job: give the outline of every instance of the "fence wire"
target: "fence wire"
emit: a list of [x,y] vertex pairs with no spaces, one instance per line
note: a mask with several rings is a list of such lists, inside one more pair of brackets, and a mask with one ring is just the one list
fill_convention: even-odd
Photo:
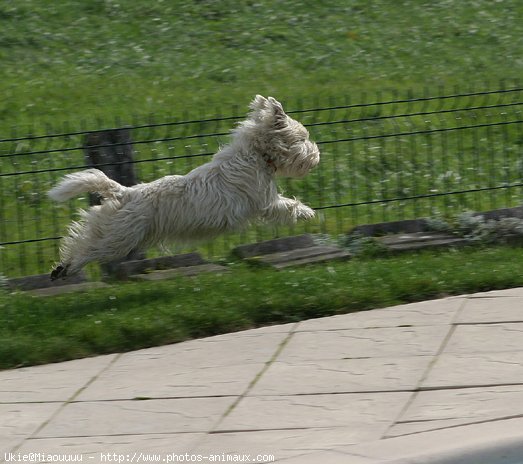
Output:
[[[335,236],[346,233],[359,224],[421,217],[452,216],[466,210],[479,211],[519,205],[523,186],[523,87],[502,85],[495,90],[445,92],[443,87],[432,93],[426,89],[419,96],[410,91],[404,96],[392,90],[389,94],[361,95],[356,99],[346,96],[321,100],[284,102],[288,113],[303,123],[319,146],[322,154],[320,166],[303,179],[280,179],[280,188],[289,196],[296,196],[317,210],[317,220],[287,228],[257,226],[235,235],[228,235],[202,249],[208,256],[225,256],[235,244],[304,232],[320,233]],[[10,277],[46,272],[58,256],[59,239],[72,219],[77,218],[77,209],[88,205],[87,198],[79,198],[64,205],[52,203],[45,194],[66,173],[92,167],[85,157],[86,137],[108,130],[126,127],[132,140],[133,160],[122,163],[132,163],[140,182],[147,182],[167,174],[184,174],[206,161],[228,141],[230,130],[246,116],[236,108],[222,115],[198,118],[187,112],[177,120],[157,121],[153,118],[108,124],[98,122],[94,128],[84,122],[75,127],[71,123],[50,127],[13,128],[10,135],[0,138],[0,272]],[[128,144],[122,143],[90,145],[100,149]],[[118,163],[98,163],[99,167]]]

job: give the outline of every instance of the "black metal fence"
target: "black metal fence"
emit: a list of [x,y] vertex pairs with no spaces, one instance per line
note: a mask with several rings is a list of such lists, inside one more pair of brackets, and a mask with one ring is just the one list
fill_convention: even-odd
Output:
[[[477,211],[520,205],[523,188],[523,88],[518,85],[501,85],[495,90],[458,89],[400,93],[395,91],[359,95],[357,99],[345,96],[322,100],[284,102],[287,112],[306,126],[322,152],[321,165],[303,180],[281,179],[281,187],[287,196],[296,196],[317,210],[317,220],[290,228],[254,227],[238,235],[227,236],[206,246],[204,250],[208,255],[224,255],[236,244],[306,231],[334,235],[344,234],[357,224],[440,215],[450,216],[465,210]],[[98,120],[91,128],[85,123],[55,127],[18,129],[0,139],[0,272],[10,277],[46,272],[58,256],[59,239],[78,207],[87,207],[87,198],[76,199],[64,205],[52,203],[45,194],[64,174],[91,166],[85,156],[87,141],[106,129],[125,127],[132,141],[133,165],[139,181],[145,182],[167,174],[183,174],[209,159],[228,139],[230,129],[245,116],[245,110],[234,108],[226,116],[196,117],[187,112],[175,120],[160,122],[151,117],[146,121],[116,121],[111,125]],[[128,145],[127,141],[111,143],[110,147]]]

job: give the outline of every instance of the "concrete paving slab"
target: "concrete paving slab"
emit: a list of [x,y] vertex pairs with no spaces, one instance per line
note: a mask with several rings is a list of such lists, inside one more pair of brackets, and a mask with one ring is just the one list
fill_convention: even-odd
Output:
[[36,434],[35,438],[98,436],[130,434],[150,434],[167,433],[200,432],[210,430],[234,402],[234,397],[210,398],[156,399],[142,401],[119,401],[85,402],[71,403],[67,405],[41,430]]
[[266,364],[260,363],[230,366],[195,368],[181,367],[164,359],[155,362],[146,358],[139,361],[137,357],[130,357],[104,374],[81,393],[78,397],[78,401],[109,400],[165,398],[227,396],[242,395],[251,382],[264,368]]
[[445,354],[440,355],[429,373],[421,385],[421,389],[429,389],[500,385],[523,384],[523,351],[471,354],[467,353]]
[[411,390],[415,389],[426,371],[432,359],[430,356],[417,356],[413,357],[381,358],[337,360],[326,360],[290,363],[284,362],[274,362],[249,392],[250,396],[271,395],[286,395],[328,393],[399,391]]
[[[26,440],[17,452],[23,453],[40,453],[68,455],[82,455],[82,462],[94,463],[109,461],[108,453],[122,454],[122,458],[111,462],[126,461],[128,457],[130,463],[134,456],[138,457],[142,453],[152,453],[161,454],[160,461],[170,453],[182,454],[190,451],[205,435],[201,433],[179,433],[177,434],[150,434],[98,436],[63,438],[41,438]],[[140,461],[135,458],[134,462]]]
[[22,404],[0,404],[0,460],[4,458],[4,454],[12,450],[24,440],[33,434],[38,428],[52,417],[61,407],[61,403],[46,403]]
[[519,415],[523,416],[523,385],[507,386],[426,391],[419,392],[406,410],[387,434],[387,436],[394,436],[475,423],[498,420]]
[[473,353],[511,351],[515,351],[523,349],[523,322],[519,323],[504,323],[457,326],[444,350],[445,353]]
[[273,331],[268,330],[257,329],[241,332],[221,335],[200,339],[190,340],[185,342],[140,350],[123,354],[116,366],[127,359],[136,357],[138,359],[146,358],[152,361],[164,359],[165,362],[169,362],[176,366],[205,368],[264,362],[270,359],[275,351],[287,336],[287,330]]
[[64,362],[24,368],[0,371],[0,403],[65,401],[72,397],[79,389],[83,387],[94,377],[107,368],[117,355],[113,354]]
[[368,328],[431,325],[447,325],[451,323],[464,303],[464,298],[447,298],[378,309],[315,319],[311,319],[300,323],[295,331],[338,330],[357,328]]
[[370,427],[331,427],[309,428],[298,428],[215,433],[204,436],[201,442],[193,449],[191,453],[206,455],[213,454],[242,455],[249,454],[253,457],[273,455],[275,462],[306,454],[355,443],[379,439],[379,433]]
[[[446,429],[364,443],[338,448],[337,451],[344,452],[369,459],[371,464],[492,464],[496,463],[513,464],[519,464],[523,455],[523,418],[513,419]],[[338,462],[347,462],[352,464],[352,460]]]
[[163,359],[167,363],[178,366],[196,368],[215,367],[264,362],[269,360],[286,337],[288,330],[293,329],[290,323],[285,328],[281,327],[255,329],[236,333],[225,334],[168,345],[144,349],[123,354],[115,365],[116,366],[131,358],[136,358],[137,362],[142,358],[148,359],[152,362]]
[[288,333],[295,330],[299,324],[297,321],[296,323],[278,324],[261,327],[251,329],[243,331],[230,334],[229,335],[233,336],[240,333],[252,336],[267,333]]
[[352,442],[358,433],[361,440],[373,435],[378,438],[392,423],[411,394],[407,392],[390,392],[377,395],[364,393],[331,395],[333,394],[271,397],[244,397],[233,411],[221,422],[215,430],[228,432],[239,431],[298,428],[341,427],[353,427]]
[[449,331],[449,326],[440,325],[438,326],[397,327],[359,329],[349,329],[345,330],[304,332],[294,333],[279,356],[278,361],[289,362],[315,360],[390,357],[421,356],[436,355]]
[[177,354],[178,361],[188,363],[185,365],[194,366],[196,361],[198,366],[221,366],[264,362],[269,360],[293,328],[295,324],[288,324],[279,327],[275,326],[219,335],[190,341],[184,348],[188,348],[188,352],[184,355]]
[[507,295],[505,291],[502,296],[497,297],[491,296],[479,298],[480,297],[472,297],[467,300],[463,309],[457,317],[456,322],[461,324],[470,323],[485,323],[508,322],[523,322],[523,292],[521,296]]
[[523,354],[520,342],[523,323],[519,309],[523,291],[514,290],[442,299],[224,335],[167,346],[59,364],[0,372],[0,450],[20,446],[20,451],[78,452],[96,463],[96,452],[177,452],[273,454],[278,462],[374,464],[493,464],[484,456],[523,456]]
[[80,401],[91,400],[112,399],[155,398],[241,395],[250,383],[272,357],[287,335],[287,332],[253,331],[223,335],[161,347],[147,349],[124,354],[106,371],[87,387],[78,397]]

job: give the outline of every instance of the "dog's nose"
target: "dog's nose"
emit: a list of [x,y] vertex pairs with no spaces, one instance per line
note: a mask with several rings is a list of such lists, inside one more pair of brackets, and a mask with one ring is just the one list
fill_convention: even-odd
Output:
[[320,159],[320,152],[316,144],[314,143],[312,143],[312,151],[311,155],[315,158],[315,165],[319,163]]

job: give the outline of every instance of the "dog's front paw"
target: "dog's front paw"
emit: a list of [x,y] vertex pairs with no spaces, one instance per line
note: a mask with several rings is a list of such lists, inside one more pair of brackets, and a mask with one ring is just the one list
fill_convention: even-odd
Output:
[[309,220],[315,217],[315,211],[311,208],[305,205],[301,205],[297,212],[297,219]]

